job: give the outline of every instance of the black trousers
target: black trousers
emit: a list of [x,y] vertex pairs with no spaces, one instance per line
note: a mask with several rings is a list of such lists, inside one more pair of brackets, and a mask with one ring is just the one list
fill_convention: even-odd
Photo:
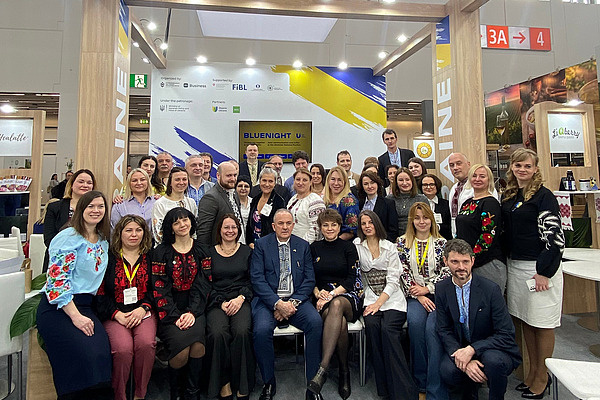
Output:
[[[489,400],[502,400],[506,391],[507,381],[507,377],[512,373],[513,365],[511,358],[505,353],[499,350],[491,349],[483,352],[477,359],[484,365],[483,371],[488,380],[487,382],[489,389]],[[477,388],[478,384],[471,380],[467,375],[457,368],[454,362],[447,353],[441,360],[440,371],[442,380],[448,388],[450,399],[469,399],[473,398],[473,393]]]
[[379,311],[373,315],[364,317],[367,339],[375,375],[378,396],[386,396],[390,399],[418,400],[418,392],[405,358],[401,343],[402,327],[406,320],[406,312],[389,310],[385,311]]

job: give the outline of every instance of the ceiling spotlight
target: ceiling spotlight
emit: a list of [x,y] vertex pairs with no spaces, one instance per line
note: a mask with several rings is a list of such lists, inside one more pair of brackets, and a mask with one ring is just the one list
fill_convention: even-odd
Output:
[[343,70],[347,69],[348,65],[345,61],[343,61],[339,63],[338,66],[339,69]]
[[12,113],[16,112],[16,109],[12,106],[10,104],[6,104],[2,106],[1,105],[0,110],[4,113]]
[[201,55],[196,58],[196,60],[197,62],[202,64],[207,62],[207,58],[205,56]]
[[392,4],[390,3],[395,3],[396,0],[382,0],[383,3]]
[[166,42],[162,42],[164,43],[161,43],[159,47],[160,47],[161,50],[166,50],[168,48],[168,44]]
[[147,29],[151,31],[154,31],[157,27],[157,26],[154,22],[150,21],[147,26]]
[[400,43],[405,43],[408,39],[408,37],[406,35],[402,34],[398,36],[397,39]]
[[250,57],[246,59],[246,63],[248,66],[252,66],[256,64],[256,60]]
[[581,101],[582,100],[576,100],[574,99],[569,101],[565,104],[568,106],[577,106],[585,102]]
[[427,131],[426,131],[421,134],[424,136],[433,136],[433,134]]
[[135,41],[133,41],[132,44],[134,47],[139,48],[139,43]]
[[297,69],[302,67],[303,64],[302,63],[300,60],[295,60],[293,63],[293,67]]
[[150,62],[150,61],[147,57],[143,57],[142,60],[143,62],[149,64]]
[[379,59],[384,59],[388,54],[387,52],[383,51],[382,51],[379,53],[378,54]]

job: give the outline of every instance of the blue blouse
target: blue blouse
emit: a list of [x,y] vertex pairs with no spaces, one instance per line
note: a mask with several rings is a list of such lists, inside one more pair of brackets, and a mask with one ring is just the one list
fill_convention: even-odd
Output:
[[50,303],[55,304],[59,309],[71,302],[74,294],[91,294],[95,295],[102,282],[108,261],[108,242],[102,239],[95,243],[91,243],[82,236],[76,232],[74,228],[70,227],[57,234],[50,244],[49,249],[50,258],[46,284],[43,289]]
[[359,203],[356,197],[351,193],[349,193],[341,199],[338,205],[334,204],[330,204],[326,207],[337,210],[342,217],[342,225],[340,233],[352,233],[355,238],[357,236],[358,216],[360,212],[359,207]]

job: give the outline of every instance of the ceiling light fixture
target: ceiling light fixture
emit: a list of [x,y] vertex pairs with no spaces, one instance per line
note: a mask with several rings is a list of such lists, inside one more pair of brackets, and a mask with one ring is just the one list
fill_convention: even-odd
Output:
[[339,63],[338,66],[339,69],[344,70],[348,68],[348,64],[344,61],[343,61]]
[[9,104],[6,104],[2,106],[1,105],[0,110],[4,113],[12,113],[16,112],[16,110],[13,106]]
[[149,19],[141,18],[140,21],[140,23],[146,22],[147,23],[146,28],[151,31],[154,31],[157,27],[157,26],[154,22],[147,20]]
[[383,3],[392,4],[390,3],[394,3],[397,1],[395,0],[382,0]]
[[196,59],[197,62],[202,64],[207,62],[207,58],[205,56],[201,55],[199,55]]
[[139,48],[139,43],[135,41],[133,41],[132,44],[134,47]]
[[297,69],[301,68],[303,64],[302,63],[300,60],[295,60],[293,63],[293,67]]
[[161,43],[159,47],[160,47],[161,50],[166,50],[168,48],[168,44],[164,42],[162,43]]
[[378,53],[378,55],[379,59],[383,59],[389,54],[385,51],[382,51]]
[[408,37],[404,34],[402,34],[398,36],[397,39],[400,43],[405,43],[408,39]]
[[252,66],[256,64],[256,60],[250,57],[246,59],[246,63],[248,66]]
[[149,64],[150,62],[150,61],[147,57],[143,57],[142,60],[143,62]]

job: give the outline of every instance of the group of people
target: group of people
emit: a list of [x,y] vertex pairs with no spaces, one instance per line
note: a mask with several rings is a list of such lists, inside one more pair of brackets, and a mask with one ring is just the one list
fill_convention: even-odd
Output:
[[[299,149],[291,158],[296,170],[286,181],[280,176],[284,161],[277,155],[261,163],[257,145],[249,144],[244,162],[228,161],[218,165],[215,179],[210,176],[213,158],[203,154],[188,156],[184,167],[177,167],[168,153],[145,157],[129,172],[124,190],[110,201],[96,189],[95,175],[85,168],[72,174],[59,201],[48,205],[43,231],[48,248],[47,281],[37,315],[38,330],[45,341],[59,398],[124,398],[129,372],[133,367],[135,399],[145,398],[158,338],[167,351],[170,398],[199,399],[201,376],[208,376],[208,398],[245,399],[253,392],[257,364],[264,384],[259,399],[273,399],[277,391],[273,337],[275,327],[290,324],[302,330],[306,338],[306,399],[320,399],[335,354],[337,359],[339,396],[346,400],[351,394],[348,322],[364,321],[378,395],[390,399],[416,399],[424,392],[428,399],[468,398],[486,380],[491,399],[503,399],[509,374],[522,362],[511,317],[522,321],[531,366],[524,382],[517,387],[525,398],[541,398],[549,382],[543,360],[553,354],[554,328],[560,325],[562,294],[561,255],[564,245],[557,202],[551,192],[543,186],[534,151],[517,149],[511,157],[506,189],[499,199],[488,166],[472,164],[460,153],[451,154],[448,165],[456,180],[447,201],[440,197],[441,183],[411,151],[397,148],[395,131],[387,129],[381,136],[388,150],[378,158],[369,157],[361,174],[352,173],[350,152],[339,152],[336,165],[327,172],[321,163],[310,166],[307,153]],[[409,353],[403,353],[404,324],[408,324]],[[526,280],[535,280],[535,292],[531,292]]]

